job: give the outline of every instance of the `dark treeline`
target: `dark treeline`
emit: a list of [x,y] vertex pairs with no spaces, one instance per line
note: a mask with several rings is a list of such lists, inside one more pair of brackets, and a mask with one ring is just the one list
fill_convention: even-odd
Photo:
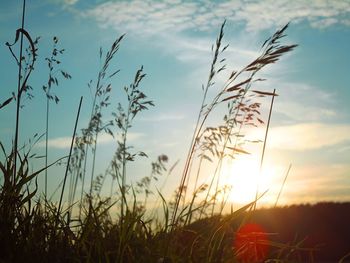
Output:
[[[269,244],[268,249],[268,255],[264,258],[275,259],[283,258],[283,261],[272,261],[275,262],[350,262],[350,257],[345,256],[350,252],[350,202],[343,203],[327,202],[312,205],[308,204],[271,208],[260,209],[242,214],[237,217],[232,218],[232,215],[228,215],[221,218],[218,216],[197,221],[190,225],[186,230],[203,233],[203,229],[207,229],[219,222],[228,221],[231,231],[227,235],[225,242],[230,242],[224,247],[233,247],[236,238],[240,228],[248,224],[254,224],[260,226],[265,233]],[[182,239],[184,248],[189,235]],[[256,236],[259,244],[259,233]],[[189,244],[194,240],[189,239]],[[257,240],[250,239],[253,243]],[[248,259],[242,262],[250,262]]]
[[[270,240],[294,244],[305,239],[300,245],[302,247],[316,247],[320,249],[314,255],[315,262],[335,262],[339,260],[348,253],[350,252],[350,203],[341,203],[326,202],[313,205],[294,205],[287,207],[281,207],[257,210],[252,215],[251,220],[260,225],[269,233],[275,233],[275,235],[269,235]],[[303,258],[309,257],[304,253]]]

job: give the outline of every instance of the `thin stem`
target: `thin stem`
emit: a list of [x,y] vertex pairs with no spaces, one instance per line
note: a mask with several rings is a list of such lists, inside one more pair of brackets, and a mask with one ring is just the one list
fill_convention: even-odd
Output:
[[[70,177],[74,182],[73,181],[74,185],[72,187],[72,192],[70,198],[70,204],[71,210],[73,209],[72,205],[73,205],[75,199],[76,191],[78,183],[79,175],[80,174],[81,162],[82,159],[78,157],[79,158],[78,161],[77,168],[75,172],[76,172],[75,177],[74,175]],[[81,211],[79,208],[79,221],[80,219]],[[73,179],[71,178],[73,177]],[[74,180],[75,178],[75,182]]]
[[110,192],[110,196],[112,199],[113,192],[114,180],[115,180],[113,176],[112,178]]
[[[93,154],[92,171],[91,175],[90,190],[90,197],[92,196],[93,182],[95,169],[95,165],[96,155],[97,145],[98,131],[96,131],[94,145]],[[97,128],[98,130],[98,127]]]
[[[86,172],[87,162],[88,151],[89,147],[89,143],[85,142],[86,143],[85,146],[84,159],[84,163],[82,177],[81,194],[80,199],[79,218],[80,220],[81,216],[81,212],[83,204],[84,188]],[[99,82],[98,80],[98,84],[96,87],[96,93],[95,91],[92,107],[90,117],[90,122],[92,118],[96,104],[98,89]],[[99,81],[100,76],[100,72],[99,71],[98,79]]]
[[[186,183],[185,181],[183,192],[183,197],[182,206],[184,209],[186,202],[187,192],[189,184],[190,176],[187,176]],[[190,163],[189,170],[190,171],[192,170],[193,162],[193,158],[192,158]]]
[[81,217],[81,212],[83,204],[84,189],[85,179],[86,172],[87,160],[88,145],[86,142],[85,149],[84,163],[83,168],[82,179],[81,192],[80,201],[79,216],[79,220]]
[[[176,167],[180,160],[177,160],[168,171],[167,175],[163,183],[158,192],[158,193],[162,193],[164,188],[166,185],[169,177],[175,167]],[[154,215],[158,206],[160,205],[160,194],[158,194],[158,195],[155,202],[153,203],[155,204],[152,211],[151,215]]]
[[[123,130],[123,144],[122,165],[122,187],[121,191],[122,196],[121,211],[121,220],[123,220],[124,214],[124,203],[126,200],[126,196],[125,198],[126,190],[125,192],[126,186],[126,139],[128,130],[130,113],[131,105],[131,101],[129,101],[128,112],[126,117],[126,121],[125,126]],[[121,226],[123,225],[122,223]]]
[[21,78],[22,78],[21,74],[22,70],[22,64],[23,44],[23,38],[24,22],[25,18],[26,0],[23,0],[22,17],[21,25],[22,33],[21,31],[20,48],[19,62],[18,81],[17,96],[16,117],[15,137],[14,142],[14,148],[13,152],[14,156],[13,180],[13,185],[15,185],[16,178],[17,162],[17,150],[18,146],[19,130],[20,107],[21,95]]
[[198,166],[197,175],[196,173],[195,183],[193,189],[193,194],[196,190],[197,186],[199,177],[202,164],[203,160],[203,156],[201,156],[200,161]]
[[[217,176],[216,187],[214,192],[215,198],[213,199],[213,203],[212,207],[211,216],[215,215],[214,214],[214,213],[216,202],[217,197],[219,188],[220,178],[222,176],[221,172],[222,170],[222,166],[224,157],[223,155],[220,159],[219,165],[217,166],[218,168],[216,171]],[[214,175],[213,179],[215,177]]]
[[[225,150],[231,134],[234,126],[233,123],[230,127],[228,134],[228,136],[226,136],[222,151],[224,153]],[[240,135],[241,131],[243,127],[244,120],[247,113],[245,111],[245,113],[240,124],[237,135]],[[218,174],[221,175],[222,165],[222,161],[223,163],[224,156],[222,156],[219,161],[219,165],[217,166],[220,166],[218,170]],[[215,190],[215,194],[216,192],[217,194],[220,183],[220,176],[218,176]],[[215,208],[216,202],[216,198],[213,200],[212,215],[213,216]],[[236,120],[238,116],[239,112],[239,106],[234,117],[234,120]],[[236,149],[238,141],[238,137],[237,136],[235,141],[234,148],[235,149]],[[246,95],[243,95],[239,103],[240,104],[242,103],[245,96]],[[234,150],[232,154],[234,154]]]
[[205,102],[207,94],[209,88],[212,84],[212,80],[215,74],[215,67],[217,60],[221,44],[222,39],[224,34],[223,32],[225,24],[225,21],[221,27],[219,35],[216,42],[216,47],[211,65],[210,73],[208,79],[204,94],[202,101],[201,108],[198,115],[196,124],[192,138],[186,161],[181,180],[180,185],[179,192],[177,196],[174,208],[172,219],[172,230],[174,225],[177,213],[178,208],[186,179],[187,175],[188,176],[190,164],[192,160],[193,155],[195,151],[195,147],[197,143],[198,136],[200,133],[212,107],[209,107],[208,112],[204,114],[203,120],[200,125],[200,120],[203,115],[203,110],[205,107]]
[[188,210],[188,215],[186,219],[185,223],[189,223],[190,224],[192,218],[193,212],[192,214],[192,209],[194,202],[195,199],[197,194],[197,186],[199,177],[202,164],[203,158],[203,156],[201,156],[199,165],[198,166],[197,172],[195,180],[194,188],[193,189],[193,197]]
[[82,103],[83,97],[81,96],[80,100],[77,114],[75,124],[71,142],[70,149],[70,150],[66,167],[64,179],[61,193],[60,197],[59,204],[57,212],[56,225],[57,225],[59,218],[60,212],[65,186],[68,173],[71,156],[74,142],[75,137],[76,133],[77,126],[80,114],[81,107]]
[[[270,123],[272,112],[272,111],[275,95],[276,88],[275,90],[274,88],[273,93],[270,108],[269,113],[267,125],[264,141],[262,153],[260,164],[259,173],[259,177],[257,181],[256,193],[255,200],[257,200],[259,192],[260,176],[261,178],[263,164],[265,152],[266,145],[267,139]],[[256,207],[256,201],[254,204],[254,211]]]
[[[221,155],[218,161],[218,163],[215,169],[214,174],[208,188],[207,194],[204,200],[204,203],[208,202],[207,201],[216,176],[217,175],[219,170],[221,170],[221,166],[223,161],[223,154]],[[230,124],[230,128],[228,134],[228,135],[225,140],[225,142],[222,149],[222,153],[224,153],[226,147],[229,140],[229,137],[232,132],[232,130],[234,126],[234,121],[231,126]],[[237,110],[236,110],[234,119],[236,119],[239,113],[239,107],[237,107]],[[200,219],[205,209],[205,205],[204,205],[201,210],[200,215]],[[245,96],[245,94],[243,94],[239,102],[239,104],[241,104]],[[214,205],[215,207],[215,202]]]
[[275,207],[276,207],[278,202],[283,189],[288,176],[291,169],[292,164],[289,165],[289,166],[283,182],[281,186],[280,190],[275,203]]
[[[185,182],[189,172],[190,163],[192,159],[194,153],[195,151],[196,141],[195,139],[193,143],[191,146],[190,150],[189,155],[187,158],[185,167],[183,173],[182,179],[180,185],[179,192],[177,196],[173,214],[172,221],[172,228],[173,228],[176,218],[178,207],[180,202],[183,189]],[[205,115],[199,127],[196,132],[194,137],[197,138],[201,131],[208,116],[209,115]]]
[[[48,165],[48,146],[49,128],[49,99],[47,96],[46,111],[46,129],[45,146],[45,167],[49,166]],[[45,169],[45,200],[47,197],[47,169]]]
[[[97,141],[99,130],[99,122],[98,120],[97,125],[95,132],[95,136],[93,154],[93,159],[91,176],[90,189],[89,193],[91,198],[93,185],[95,166],[96,155],[97,145]],[[96,103],[96,98],[97,98],[101,80],[102,72],[101,70],[98,75],[98,78],[96,86],[96,91],[94,100],[93,105],[93,109],[94,110]],[[99,113],[101,113],[101,109],[99,109]],[[92,112],[91,117],[93,116],[93,111]]]

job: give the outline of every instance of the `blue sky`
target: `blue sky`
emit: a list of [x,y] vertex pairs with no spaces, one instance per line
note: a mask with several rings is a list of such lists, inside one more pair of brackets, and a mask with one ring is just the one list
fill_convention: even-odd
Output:
[[[48,71],[44,59],[49,54],[53,36],[59,37],[59,45],[66,50],[61,60],[61,67],[72,75],[72,80],[61,80],[59,86],[53,91],[62,99],[57,106],[52,104],[50,123],[50,160],[66,155],[74,123],[75,114],[80,96],[85,96],[79,128],[86,127],[91,109],[91,99],[87,85],[90,79],[95,80],[99,69],[98,51],[101,46],[105,51],[120,34],[127,33],[112,67],[121,71],[112,82],[114,94],[112,100],[117,101],[119,89],[131,82],[136,71],[143,64],[147,76],[142,85],[145,92],[155,102],[156,106],[138,117],[131,132],[130,142],[138,150],[143,150],[151,157],[147,160],[138,160],[130,169],[133,182],[145,175],[141,172],[150,169],[150,161],[163,152],[168,155],[172,164],[178,159],[182,161],[171,176],[165,190],[169,196],[179,181],[182,167],[201,101],[201,85],[206,82],[211,60],[211,46],[214,42],[222,22],[227,19],[224,42],[230,44],[226,54],[228,71],[216,81],[219,87],[230,70],[239,69],[256,57],[264,40],[289,21],[290,23],[284,43],[300,45],[276,64],[268,67],[259,77],[268,78],[255,89],[271,91],[276,88],[278,95],[274,106],[265,162],[266,169],[273,172],[269,181],[270,201],[275,198],[287,167],[292,162],[292,169],[281,199],[281,203],[312,202],[326,200],[350,200],[350,89],[349,85],[350,1],[303,0],[295,1],[280,0],[244,1],[183,1],[179,0],[157,1],[104,1],[60,0],[42,1],[32,0],[27,3],[25,27],[32,37],[41,36],[39,43],[39,57],[30,83],[34,88],[34,99],[26,102],[21,114],[21,143],[25,142],[35,133],[43,133],[45,125],[45,97],[41,87],[46,81]],[[13,41],[20,23],[21,1],[5,1],[0,2],[0,72],[1,88],[0,101],[5,100],[16,88],[16,65],[4,43]],[[9,149],[14,127],[15,106],[13,102],[0,112],[0,137]],[[100,139],[97,170],[103,172],[115,149],[113,138],[103,135]],[[53,167],[50,182],[50,190],[54,189],[60,180],[62,167]],[[250,138],[263,139],[264,127],[245,131]],[[252,156],[246,163],[258,162],[262,146],[251,148]],[[267,109],[270,103],[267,98],[263,102],[263,119],[267,119]],[[40,143],[35,149],[42,154],[44,144]],[[235,184],[235,180],[227,179],[229,183]],[[106,112],[106,119],[112,118]],[[219,113],[213,116],[220,118]]]

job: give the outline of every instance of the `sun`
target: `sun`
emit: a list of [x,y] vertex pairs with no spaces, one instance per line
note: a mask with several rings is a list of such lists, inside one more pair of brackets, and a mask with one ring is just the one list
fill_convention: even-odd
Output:
[[256,195],[257,187],[259,187],[259,194],[272,187],[273,180],[275,173],[273,167],[268,165],[264,165],[260,173],[260,161],[258,158],[250,156],[243,156],[238,159],[226,164],[222,172],[222,175],[224,179],[224,184],[232,186],[232,190],[230,194],[229,199],[232,203],[241,204],[246,204],[254,200]]

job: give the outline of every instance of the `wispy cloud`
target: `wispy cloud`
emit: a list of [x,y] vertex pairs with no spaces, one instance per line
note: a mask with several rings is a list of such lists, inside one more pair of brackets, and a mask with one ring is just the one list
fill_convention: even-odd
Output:
[[[287,150],[298,151],[315,150],[340,144],[350,141],[350,125],[346,124],[336,124],[314,123],[302,123],[300,124],[290,125],[274,127],[269,130],[268,144],[270,149]],[[264,128],[256,129],[250,134],[251,138],[263,138],[264,132]]]
[[[245,30],[258,32],[267,29],[275,29],[289,22],[296,23],[306,22],[313,28],[324,28],[339,24],[350,27],[350,2],[339,1],[333,2],[322,0],[312,0],[308,1],[298,0],[293,1],[285,0],[278,1],[268,0],[251,1],[229,0],[217,2],[209,1],[202,1],[166,0],[162,1],[142,0],[133,0],[131,1],[108,1],[80,11],[83,17],[95,20],[100,27],[112,29],[120,33],[127,32],[128,36],[133,37],[142,42],[146,38],[148,43],[158,47],[162,52],[169,53],[181,62],[208,65],[210,58],[210,48],[213,42],[213,37],[205,37],[201,34],[186,34],[190,32],[217,32],[220,25],[225,19],[234,24],[242,26]],[[245,64],[257,55],[256,48],[251,43],[256,41],[251,39],[252,34],[242,34],[231,45],[225,55],[229,61],[234,61],[236,66]],[[201,72],[197,73],[202,75],[203,67],[197,67]]]
[[[48,146],[49,148],[64,149],[69,148],[71,144],[71,137],[59,137],[57,138],[49,139],[48,142]],[[41,141],[36,145],[39,147],[45,147],[45,141]]]
[[313,202],[323,200],[345,201],[349,199],[349,177],[350,167],[348,164],[334,165],[318,164],[316,165],[311,165],[297,166],[292,167],[291,173],[288,179],[282,198],[287,200],[290,202]]
[[239,21],[245,21],[247,30],[254,31],[260,30],[282,25],[290,21],[294,23],[306,22],[315,28],[324,28],[336,24],[341,24],[346,25],[349,19],[350,9],[350,2],[344,1],[311,0],[309,1],[297,0],[293,1],[285,0],[280,1],[268,0],[261,1],[254,1],[242,3],[241,7],[235,14],[233,19]]
[[181,114],[171,113],[162,113],[164,114],[160,114],[148,117],[144,117],[140,118],[141,121],[154,122],[171,121],[182,120],[186,117],[185,116]]
[[47,1],[55,4],[62,5],[63,8],[70,6],[72,6],[78,3],[79,0],[49,0]]
[[311,27],[318,28],[324,28],[338,24],[348,26],[350,22],[350,2],[344,1],[310,0],[311,1],[297,0],[293,1],[285,0],[278,1],[270,0],[241,1],[233,0],[220,2],[204,1],[198,1],[168,0],[157,2],[150,0],[135,0],[131,1],[109,1],[98,5],[84,12],[85,16],[94,18],[103,27],[111,27],[119,31],[133,32],[140,35],[154,35],[159,33],[168,31],[174,33],[188,30],[205,31],[215,28],[225,19],[237,22],[243,23],[248,31],[256,31],[278,27],[290,21],[294,23],[307,22]]
[[[71,137],[59,137],[57,138],[49,139],[48,144],[49,148],[64,149],[69,148],[71,144]],[[98,144],[106,145],[105,144],[116,142],[114,141],[117,140],[108,134],[101,134],[98,138]],[[144,136],[144,134],[140,133],[129,133],[128,136],[128,141],[134,141]],[[45,141],[42,141],[38,143],[38,147],[45,147]]]
[[279,96],[276,100],[274,108],[274,112],[284,116],[284,120],[278,120],[285,123],[315,122],[323,122],[337,119],[337,117],[341,117],[342,112],[336,112],[336,94],[333,92],[323,90],[317,87],[302,83],[279,83],[273,80],[266,85],[279,87],[278,92]]
[[184,3],[180,1],[170,1],[156,2],[148,0],[144,1],[128,1],[108,2],[98,5],[85,13],[87,16],[92,17],[97,20],[102,27],[111,27],[119,31],[135,32],[142,35],[152,35],[169,30],[178,32],[184,30],[195,27],[196,23],[192,21],[199,8],[199,3]]
[[72,5],[76,4],[79,0],[64,0],[64,3],[67,5]]

